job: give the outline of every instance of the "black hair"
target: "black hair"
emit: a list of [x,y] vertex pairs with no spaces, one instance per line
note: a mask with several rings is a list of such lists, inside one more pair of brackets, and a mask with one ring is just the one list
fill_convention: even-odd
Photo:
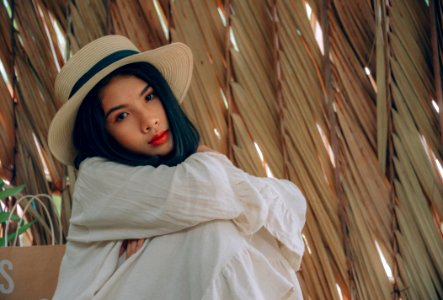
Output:
[[[144,165],[150,165],[156,167],[162,164],[170,166],[175,166],[183,161],[192,154],[196,152],[200,138],[199,134],[196,128],[188,118],[179,104],[169,85],[162,75],[152,64],[145,62],[138,62],[123,66],[109,74],[98,83],[87,95],[79,108],[76,119],[73,132],[73,143],[78,153],[74,161],[74,165],[78,169],[81,162],[87,158],[97,156],[105,158],[109,160],[133,166]],[[132,75],[144,81],[153,87],[162,104],[166,114],[173,140],[173,150],[168,155],[164,156],[155,155],[151,156],[133,153],[120,145],[107,131],[105,116],[99,97],[101,91],[116,75],[128,76]]]

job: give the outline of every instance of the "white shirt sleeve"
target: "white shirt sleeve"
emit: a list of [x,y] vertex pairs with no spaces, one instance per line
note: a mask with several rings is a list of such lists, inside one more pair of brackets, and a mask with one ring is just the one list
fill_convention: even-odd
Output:
[[71,225],[77,226],[79,230],[70,232],[69,239],[89,241],[151,237],[178,231],[208,221],[218,219],[232,219],[240,213],[241,207],[236,199],[234,189],[230,186],[228,175],[221,166],[220,162],[216,159],[208,160],[203,158],[200,154],[195,154],[176,167],[160,166],[156,168],[149,166],[132,167],[96,158],[85,161],[81,166],[75,188],[74,197],[73,212],[71,220]]
[[119,164],[99,158],[89,159],[82,163],[76,184],[70,232],[68,238],[73,241],[88,242],[152,237],[175,232],[212,220],[232,220],[244,234],[253,234],[264,226],[270,233],[287,246],[292,251],[303,252],[303,244],[300,231],[305,221],[306,205],[304,198],[296,186],[289,181],[254,177],[237,168],[223,155],[212,152],[195,153],[182,163],[175,167],[160,166],[156,168],[148,166],[133,167]]

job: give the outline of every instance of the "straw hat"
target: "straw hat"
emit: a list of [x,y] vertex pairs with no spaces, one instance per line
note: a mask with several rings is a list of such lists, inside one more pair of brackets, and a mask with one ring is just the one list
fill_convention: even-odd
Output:
[[48,134],[48,141],[51,152],[58,160],[67,165],[72,165],[77,152],[73,144],[72,134],[77,112],[84,98],[99,81],[116,69],[125,65],[136,62],[149,62],[159,70],[169,84],[178,101],[182,102],[190,84],[192,75],[193,63],[192,53],[188,46],[181,43],[174,43],[141,53],[130,40],[122,36],[110,35],[99,38],[88,44],[78,51],[62,68],[55,81],[55,96],[64,103],[51,122]]

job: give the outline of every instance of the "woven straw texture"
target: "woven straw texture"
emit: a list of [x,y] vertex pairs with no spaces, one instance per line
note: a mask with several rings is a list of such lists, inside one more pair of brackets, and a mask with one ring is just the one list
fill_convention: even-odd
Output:
[[[150,49],[172,42],[184,42],[190,46],[194,55],[194,76],[183,107],[199,129],[206,145],[228,155],[238,166],[252,174],[290,179],[300,187],[308,201],[307,223],[304,232],[306,252],[298,275],[305,299],[443,299],[443,248],[442,227],[443,208],[442,141],[443,7],[439,0],[372,0],[203,0],[199,1],[141,0],[47,0],[19,1],[5,0],[0,5],[0,59],[6,75],[0,79],[0,176],[15,183],[25,183],[27,193],[61,194],[62,231],[67,233],[72,191],[75,175],[73,169],[64,167],[50,154],[47,143],[48,126],[60,103],[54,96],[53,86],[57,72],[66,59],[89,41],[109,33],[126,35],[141,49]],[[33,244],[50,243],[47,227],[33,226]],[[43,215],[36,210],[30,218]]]

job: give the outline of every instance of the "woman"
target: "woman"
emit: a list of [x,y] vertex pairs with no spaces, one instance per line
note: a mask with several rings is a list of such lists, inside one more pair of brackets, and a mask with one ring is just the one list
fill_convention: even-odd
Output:
[[[223,155],[198,146],[199,134],[179,106],[189,86],[192,72],[192,54],[187,46],[177,43],[141,53],[128,39],[120,36],[105,36],[87,45],[68,61],[58,75],[55,87],[57,97],[66,102],[54,117],[49,132],[49,144],[54,156],[67,165],[75,165],[79,170],[75,187],[66,254],[62,262],[58,284],[54,299],[301,299],[301,292],[295,273],[299,267],[304,248],[301,232],[305,220],[306,204],[301,192],[289,181],[254,177],[237,168]],[[137,240],[130,243],[131,253],[127,259],[122,259],[121,250],[126,240]]]

